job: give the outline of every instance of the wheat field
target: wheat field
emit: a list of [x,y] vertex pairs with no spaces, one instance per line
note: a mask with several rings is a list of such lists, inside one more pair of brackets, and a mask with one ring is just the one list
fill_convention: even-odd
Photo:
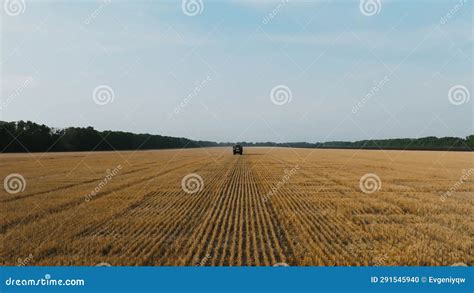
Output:
[[[232,148],[204,148],[200,149],[123,152],[13,154],[0,154],[0,173],[3,185],[0,191],[1,210],[0,227],[1,244],[0,257],[2,265],[43,265],[182,266],[266,266],[279,265],[302,266],[376,266],[407,265],[434,266],[460,264],[473,265],[474,213],[474,181],[472,153],[442,152],[298,149],[288,148],[246,148],[242,156],[232,154]],[[16,176],[22,180],[8,182],[7,178]]]

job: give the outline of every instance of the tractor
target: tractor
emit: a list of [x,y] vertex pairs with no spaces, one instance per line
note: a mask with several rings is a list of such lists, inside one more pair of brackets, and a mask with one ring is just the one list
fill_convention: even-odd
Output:
[[238,154],[242,155],[243,153],[243,146],[239,144],[237,144],[233,146],[233,155]]

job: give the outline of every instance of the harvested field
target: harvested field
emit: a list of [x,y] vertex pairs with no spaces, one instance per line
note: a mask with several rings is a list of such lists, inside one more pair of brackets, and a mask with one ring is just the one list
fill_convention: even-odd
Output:
[[[474,265],[473,241],[474,237],[474,181],[472,153],[442,152],[336,150],[273,148],[246,148],[242,156],[233,156],[230,147],[180,150],[44,154],[0,154],[0,174],[3,181],[9,174],[20,174],[25,180],[19,191],[14,185],[0,190],[1,211],[0,228],[1,241],[0,260],[3,265],[95,265],[103,262],[113,265],[190,266],[194,265],[217,266],[267,266],[276,264],[332,266],[361,265],[451,265],[457,263]],[[381,179],[371,176],[361,190],[360,181],[365,174],[375,174]],[[191,178],[182,186],[184,177]]]

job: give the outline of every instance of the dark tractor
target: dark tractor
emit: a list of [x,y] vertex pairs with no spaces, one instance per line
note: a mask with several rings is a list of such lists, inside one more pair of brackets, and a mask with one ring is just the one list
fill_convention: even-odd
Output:
[[236,145],[234,145],[233,148],[233,155],[238,154],[242,155],[243,153],[243,146],[238,144]]

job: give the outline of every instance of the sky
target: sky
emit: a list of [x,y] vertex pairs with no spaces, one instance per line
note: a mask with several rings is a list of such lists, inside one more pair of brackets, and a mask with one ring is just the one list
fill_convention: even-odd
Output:
[[309,142],[433,136],[465,136],[473,134],[473,3],[467,0],[443,1],[386,1],[382,0],[340,1],[231,1],[190,0],[178,1],[47,1],[3,0],[1,13],[0,94],[0,121],[28,120],[54,127],[91,126],[99,130],[115,130],[166,135],[213,141],[242,141]]

